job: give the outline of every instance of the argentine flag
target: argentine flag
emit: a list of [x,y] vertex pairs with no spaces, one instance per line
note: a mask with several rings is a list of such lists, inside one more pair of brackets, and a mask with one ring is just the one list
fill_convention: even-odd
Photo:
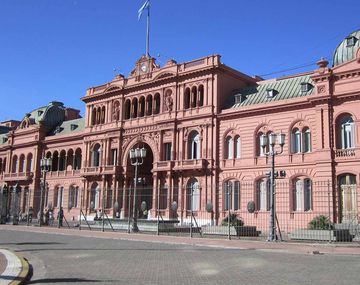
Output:
[[145,9],[149,9],[150,7],[150,0],[146,0],[144,4],[142,6],[138,11],[138,20],[140,20],[143,12]]

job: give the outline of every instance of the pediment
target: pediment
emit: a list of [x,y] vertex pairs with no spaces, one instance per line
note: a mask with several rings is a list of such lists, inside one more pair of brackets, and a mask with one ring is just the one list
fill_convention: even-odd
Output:
[[157,80],[171,77],[175,76],[175,74],[170,72],[164,72],[162,73],[161,73],[154,78],[154,80]]
[[122,89],[118,86],[111,86],[107,88],[103,91],[106,92],[111,92],[119,90],[120,90]]

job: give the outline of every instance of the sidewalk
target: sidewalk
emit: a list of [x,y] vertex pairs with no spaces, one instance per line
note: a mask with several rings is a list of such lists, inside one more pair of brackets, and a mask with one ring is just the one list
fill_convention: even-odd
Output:
[[296,253],[308,253],[333,254],[356,255],[360,255],[360,243],[350,244],[334,243],[327,244],[313,243],[279,242],[256,241],[233,239],[234,240],[202,238],[197,237],[192,238],[181,236],[169,236],[137,233],[135,234],[129,234],[125,232],[107,232],[84,230],[63,228],[43,227],[1,225],[0,230],[21,231],[33,232],[47,234],[59,234],[73,236],[95,237],[96,238],[113,239],[137,241],[162,243],[173,244],[180,244],[201,246],[238,249],[251,250],[259,250],[283,252]]
[[21,257],[10,251],[5,249],[0,249],[0,285],[13,284],[11,285],[19,284],[23,284],[27,277],[29,273],[29,266],[28,262]]

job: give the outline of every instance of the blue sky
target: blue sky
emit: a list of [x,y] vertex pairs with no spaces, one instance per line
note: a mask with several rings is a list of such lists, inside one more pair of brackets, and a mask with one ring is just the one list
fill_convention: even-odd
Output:
[[[114,68],[127,76],[140,56],[145,53],[145,42],[146,20],[137,21],[137,12],[145,0],[0,0],[0,33],[1,37],[0,52],[0,121],[11,119],[21,119],[28,112],[53,100],[63,101],[65,105],[80,109],[82,114],[85,108],[80,98],[85,94],[86,89],[112,80],[116,72]],[[250,75],[264,75],[268,78],[314,69],[315,65],[291,71],[289,69],[314,63],[322,56],[331,60],[334,49],[348,34],[360,28],[360,0],[354,0],[277,0],[206,0],[151,0],[151,33],[150,54],[159,58],[158,62],[163,65],[169,57],[181,62],[213,54],[221,54],[223,63]],[[272,75],[266,74],[281,71]]]

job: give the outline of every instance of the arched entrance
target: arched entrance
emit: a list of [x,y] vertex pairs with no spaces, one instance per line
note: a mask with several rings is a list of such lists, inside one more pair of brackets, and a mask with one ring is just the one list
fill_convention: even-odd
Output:
[[351,174],[344,174],[339,177],[339,191],[341,201],[340,205],[341,221],[343,223],[357,223],[357,213],[358,215],[357,206],[357,191],[356,176]]
[[[148,218],[148,210],[152,208],[153,204],[153,168],[154,156],[152,151],[149,145],[143,142],[139,142],[132,147],[133,149],[145,147],[146,151],[146,157],[143,159],[139,159],[140,164],[137,168],[138,174],[137,172],[136,197],[136,202],[137,218]],[[131,159],[128,153],[127,161],[126,174],[127,188],[129,189],[131,198],[131,202],[130,204],[132,209],[134,194],[134,190],[135,167],[133,164],[136,162],[135,159]],[[146,207],[141,207],[141,204],[145,205],[146,202]]]

